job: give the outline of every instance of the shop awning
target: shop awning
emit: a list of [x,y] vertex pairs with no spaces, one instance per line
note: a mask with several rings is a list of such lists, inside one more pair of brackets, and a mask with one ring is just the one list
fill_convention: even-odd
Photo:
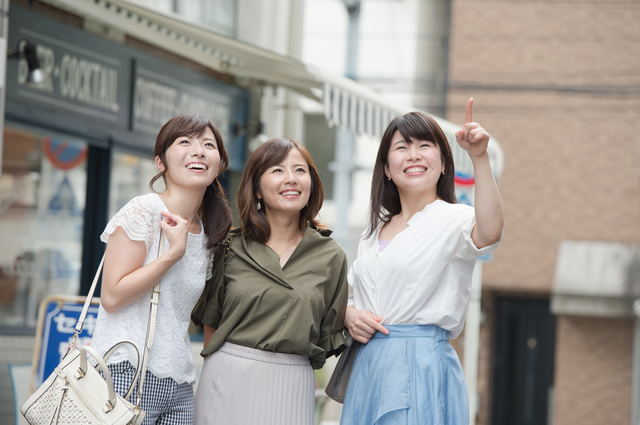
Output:
[[[370,88],[345,77],[330,73],[292,58],[269,51],[215,32],[211,29],[185,19],[178,15],[160,12],[135,3],[121,0],[41,0],[58,8],[118,30],[127,35],[222,73],[248,78],[289,88],[322,103],[325,116],[330,126],[347,127],[357,134],[366,134],[379,139],[391,118],[416,109],[390,103]],[[502,152],[497,142],[493,139],[489,147],[495,174],[499,176],[503,163]],[[453,148],[457,149],[454,133],[461,126],[431,115],[443,128]]]

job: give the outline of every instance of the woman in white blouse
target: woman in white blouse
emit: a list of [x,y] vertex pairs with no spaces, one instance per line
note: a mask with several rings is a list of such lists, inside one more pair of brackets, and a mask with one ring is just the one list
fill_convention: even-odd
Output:
[[[170,119],[158,133],[154,153],[158,173],[151,181],[150,186],[162,177],[166,188],[162,193],[152,193],[133,198],[111,219],[101,237],[102,242],[107,242],[99,313],[91,345],[103,356],[118,341],[131,340],[143,354],[148,321],[151,289],[161,279],[154,344],[150,351],[142,398],[137,397],[139,384],[136,380],[137,354],[129,347],[121,347],[106,361],[117,392],[124,396],[131,384],[135,384],[130,400],[135,403],[139,400],[141,409],[146,413],[142,425],[160,424],[165,425],[193,424],[194,418],[194,396],[193,389],[196,373],[188,332],[191,311],[205,287],[208,260],[218,244],[224,241],[231,226],[232,215],[217,176],[227,168],[228,160],[221,134],[210,119],[196,115],[183,115]],[[161,230],[166,242],[164,252],[159,252]]]
[[379,149],[372,182],[370,224],[359,244],[358,256],[350,272],[349,283],[352,289],[345,322],[353,338],[362,343],[356,358],[343,408],[341,425],[425,424],[467,425],[469,421],[468,396],[460,362],[448,339],[456,338],[462,330],[470,291],[471,277],[477,257],[497,249],[503,230],[503,214],[501,198],[490,168],[487,146],[490,136],[479,124],[472,121],[473,98],[468,100],[464,127],[456,133],[457,142],[469,155],[473,164],[475,180],[475,208],[457,203],[454,187],[454,162],[446,137],[435,121],[423,113],[413,112],[394,119],[385,131]]

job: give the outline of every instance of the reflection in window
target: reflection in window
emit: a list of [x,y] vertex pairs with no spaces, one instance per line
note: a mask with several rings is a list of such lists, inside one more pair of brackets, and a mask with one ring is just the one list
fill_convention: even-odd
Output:
[[180,15],[188,20],[206,25],[217,31],[231,36],[235,35],[235,0],[138,0],[138,2],[158,11],[173,13]]
[[0,232],[2,239],[0,246],[0,325],[19,326],[35,326],[40,302],[49,294],[77,295],[79,289],[86,187],[86,163],[87,145],[83,143],[5,127],[0,186]]
[[[157,173],[153,160],[150,158],[145,158],[125,153],[114,151],[112,158],[112,162],[110,188],[109,192],[110,196],[109,202],[108,219],[112,218],[116,213],[134,197],[150,193],[149,182]],[[165,189],[162,179],[160,179],[154,183],[154,188],[157,192],[161,192]]]

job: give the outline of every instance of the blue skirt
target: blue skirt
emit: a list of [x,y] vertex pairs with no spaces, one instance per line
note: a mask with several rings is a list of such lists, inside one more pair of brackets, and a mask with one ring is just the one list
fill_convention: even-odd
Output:
[[355,360],[342,412],[340,425],[423,425],[427,424],[458,425],[469,425],[468,395],[463,372],[458,356],[449,343],[449,332],[433,325],[388,325],[389,335],[377,332],[367,344],[361,346]]

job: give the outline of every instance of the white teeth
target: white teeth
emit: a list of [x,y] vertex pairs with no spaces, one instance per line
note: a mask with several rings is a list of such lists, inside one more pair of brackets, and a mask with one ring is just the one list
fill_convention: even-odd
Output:
[[282,192],[281,195],[285,196],[298,195],[301,193],[297,191],[285,191],[287,192]]
[[426,168],[422,167],[413,167],[406,169],[405,172],[406,173],[421,172],[426,171]]
[[190,163],[192,164],[188,164],[187,168],[192,169],[201,169],[206,170],[207,168],[204,164],[196,163]]

